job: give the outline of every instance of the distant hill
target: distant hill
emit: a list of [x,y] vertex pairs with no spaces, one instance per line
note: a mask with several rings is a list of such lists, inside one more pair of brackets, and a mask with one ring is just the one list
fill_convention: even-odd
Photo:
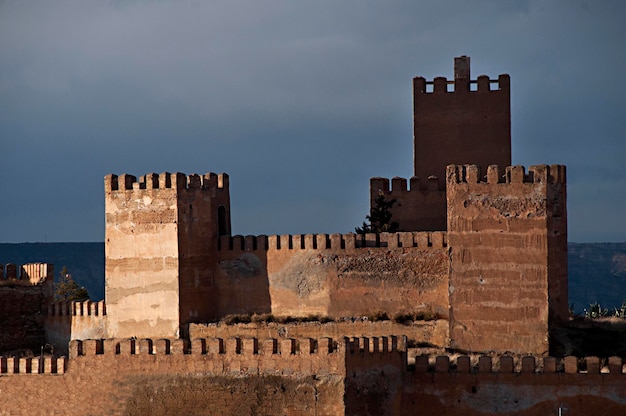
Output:
[[569,293],[569,302],[574,305],[575,311],[580,311],[584,308],[588,308],[590,303],[598,302],[604,307],[609,308],[620,307],[626,300],[626,243],[568,243]]
[[[568,243],[569,276],[569,303],[574,305],[576,311],[581,311],[595,301],[608,308],[619,307],[626,299],[626,243]],[[32,262],[46,262],[55,264],[55,279],[58,279],[61,270],[64,265],[79,284],[87,288],[93,300],[104,299],[104,243],[28,243],[14,244],[0,243],[0,263],[9,263],[22,264]]]

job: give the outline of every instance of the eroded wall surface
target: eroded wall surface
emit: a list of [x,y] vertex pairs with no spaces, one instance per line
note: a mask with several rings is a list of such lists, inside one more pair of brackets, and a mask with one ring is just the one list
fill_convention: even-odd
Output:
[[105,177],[105,213],[106,217],[105,240],[105,298],[108,306],[109,336],[116,337],[177,336],[179,329],[179,288],[178,281],[179,271],[177,190],[175,186],[147,189],[141,189],[135,177],[128,175],[112,176]]
[[383,311],[391,315],[402,312],[426,311],[446,316],[448,309],[448,252],[444,233],[396,233],[392,234],[357,236],[353,234],[240,237],[223,237],[220,246],[217,277],[219,316],[241,313],[270,313],[280,316],[297,316],[318,315],[334,317],[361,316]]
[[[489,166],[484,180],[479,168],[473,165],[448,167],[448,234],[451,250],[450,298],[450,325],[451,347],[469,351],[506,351],[548,354],[549,310],[556,307],[562,315],[562,303],[567,299],[566,286],[561,285],[552,302],[548,301],[550,289],[549,282],[562,280],[562,274],[556,275],[550,261],[550,251],[566,252],[566,231],[562,226],[551,230],[549,221],[555,215],[548,190],[564,186],[565,178],[559,174],[559,167],[532,166],[527,174],[521,165],[500,170],[495,166]],[[565,233],[565,240],[561,235],[558,240],[550,237],[556,232]],[[556,247],[559,243],[565,247]]]
[[198,338],[224,338],[237,337],[252,338],[273,337],[278,339],[283,338],[302,338],[309,337],[316,338],[329,337],[335,339],[343,337],[361,337],[374,338],[398,336],[406,336],[410,342],[423,343],[444,348],[448,346],[449,338],[449,325],[447,320],[416,321],[411,323],[398,323],[391,321],[378,321],[374,322],[355,320],[357,321],[324,323],[316,322],[290,323],[284,324],[276,322],[268,323],[255,323],[227,325],[222,323],[202,324],[190,324],[189,334],[191,339]]
[[205,415],[280,414],[301,415],[344,415],[344,387],[346,344],[329,340],[306,340],[252,340],[230,339],[195,340],[191,347],[180,340],[116,340],[73,342],[70,349],[71,357],[63,374],[0,374],[0,415],[159,415],[184,414]]

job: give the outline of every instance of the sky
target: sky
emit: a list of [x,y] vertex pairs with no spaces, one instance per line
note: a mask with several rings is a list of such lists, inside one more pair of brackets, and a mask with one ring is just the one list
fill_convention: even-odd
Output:
[[346,233],[362,223],[369,208],[369,177],[412,176],[412,77],[453,77],[453,57],[470,55],[472,76],[511,74],[513,164],[567,164],[569,242],[626,242],[626,11],[626,1],[590,0],[493,1],[247,0],[205,1],[0,0],[0,194],[3,200],[0,218],[0,242],[75,242],[104,240],[104,177],[107,173],[142,175],[150,172],[229,173],[232,223],[234,234]]

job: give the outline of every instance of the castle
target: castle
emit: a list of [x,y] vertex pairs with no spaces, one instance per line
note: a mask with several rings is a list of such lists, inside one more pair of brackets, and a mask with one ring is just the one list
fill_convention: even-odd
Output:
[[[471,78],[469,57],[455,58],[454,80],[414,78],[414,177],[370,180],[371,209],[379,196],[396,201],[391,210],[400,231],[393,233],[231,236],[229,177],[225,174],[186,174],[109,175],[105,177],[106,277],[105,302],[53,303],[44,294],[42,326],[47,341],[66,356],[2,357],[0,364],[0,414],[170,414],[184,411],[190,414],[388,415],[411,414],[554,414],[557,405],[591,415],[600,407],[626,411],[625,379],[621,357],[551,357],[551,331],[568,321],[566,173],[562,165],[511,166],[510,76]],[[400,323],[362,319],[377,314],[389,316],[432,316],[440,319]],[[416,346],[428,344],[457,354],[432,357],[410,354]],[[45,266],[28,290],[49,287],[51,267]],[[219,321],[236,314],[259,318],[250,324],[228,325]],[[328,318],[331,322],[290,323],[267,317],[302,319],[313,316]],[[13,271],[2,283],[8,287],[19,280]],[[26,391],[41,392],[27,400],[16,398]],[[0,289],[0,297],[15,297],[15,293]]]

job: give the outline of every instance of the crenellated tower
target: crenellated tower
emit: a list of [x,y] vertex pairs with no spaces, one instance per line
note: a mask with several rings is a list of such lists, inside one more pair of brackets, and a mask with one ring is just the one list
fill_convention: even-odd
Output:
[[567,263],[567,225],[565,165],[545,165],[531,166],[527,173],[522,166],[508,167],[503,171],[494,165],[488,167],[485,179],[476,165],[450,165],[447,171],[448,237],[450,248],[450,347],[468,351],[504,351],[547,354],[549,349],[549,331],[568,320]]
[[139,179],[129,174],[105,176],[106,233],[105,238],[106,278],[105,293],[108,315],[108,333],[109,337],[154,336],[172,337],[180,335],[186,323],[214,320],[216,312],[213,264],[219,235],[230,235],[230,204],[228,174],[187,175],[180,173],[145,174]]
[[425,178],[436,175],[443,184],[447,166],[451,164],[474,164],[485,167],[490,165],[509,166],[511,161],[510,82],[509,74],[501,74],[496,81],[484,75],[472,81],[470,75],[470,57],[462,56],[454,59],[454,80],[449,81],[444,77],[437,77],[432,81],[427,81],[422,77],[413,78],[414,120],[414,176]]
[[398,223],[400,231],[441,231],[446,229],[446,211],[445,178],[446,166],[452,164],[476,164],[480,166],[499,165],[508,167],[511,163],[510,81],[508,74],[501,75],[495,80],[483,75],[472,81],[470,75],[470,58],[462,55],[454,60],[454,81],[439,76],[432,81],[427,81],[422,77],[413,78],[414,116],[414,176],[408,181],[411,187],[407,188],[407,179],[393,177],[391,189],[387,178],[372,178],[370,184],[370,207],[374,207],[375,200],[381,193],[387,200],[396,199],[396,203],[392,209],[393,220]]

